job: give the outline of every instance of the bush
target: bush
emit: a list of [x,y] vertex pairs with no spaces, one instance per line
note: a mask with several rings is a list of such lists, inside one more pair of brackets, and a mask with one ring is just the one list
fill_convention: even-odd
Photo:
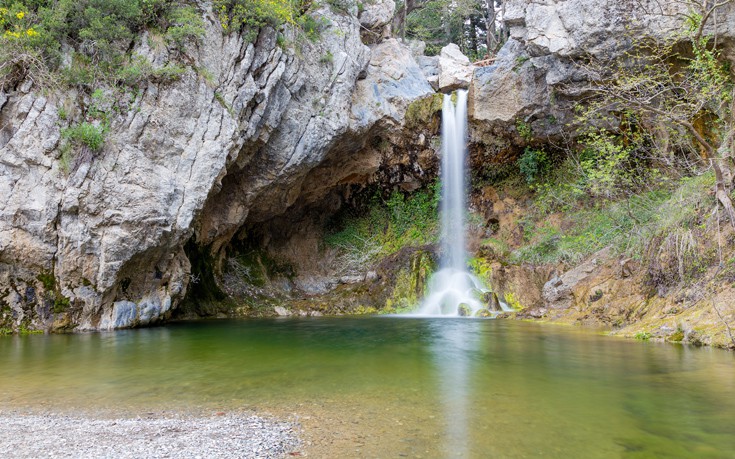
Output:
[[94,125],[84,121],[83,123],[63,129],[62,132],[62,137],[74,143],[86,146],[93,151],[97,151],[101,150],[104,144],[106,131],[104,127]]
[[547,171],[549,167],[549,161],[546,152],[542,149],[538,150],[527,147],[524,152],[517,161],[518,166],[521,173],[529,184],[535,182],[539,177],[539,176]]
[[392,192],[386,201],[378,194],[374,195],[367,206],[360,212],[346,210],[334,218],[325,239],[326,246],[338,249],[341,253],[343,266],[348,270],[359,270],[383,256],[393,253],[404,247],[435,242],[438,237],[438,206],[440,194],[438,183],[425,190],[419,191],[407,196],[400,192]]
[[[24,3],[0,0],[0,49],[5,51],[8,46],[22,44],[24,51],[14,50],[14,54],[20,55],[31,50],[37,53],[39,62],[48,69],[58,71],[61,66],[61,48],[63,43],[74,50],[71,65],[62,70],[63,81],[69,84],[83,86],[96,86],[100,82],[115,84],[123,80],[140,82],[139,78],[118,77],[119,69],[135,59],[128,55],[134,40],[144,29],[157,29],[165,37],[168,44],[181,51],[188,41],[195,41],[203,37],[205,32],[203,21],[195,8],[183,0],[30,0]],[[0,72],[0,79],[4,79],[12,71],[12,66],[5,66]],[[23,70],[28,71],[32,66],[26,63]],[[147,72],[148,76],[156,76],[154,72]],[[33,73],[37,73],[38,69],[32,68]]]
[[224,29],[237,31],[258,29],[262,27],[269,26],[276,28],[285,23],[295,23],[295,19],[300,2],[294,2],[287,0],[214,0],[214,9],[217,14]]

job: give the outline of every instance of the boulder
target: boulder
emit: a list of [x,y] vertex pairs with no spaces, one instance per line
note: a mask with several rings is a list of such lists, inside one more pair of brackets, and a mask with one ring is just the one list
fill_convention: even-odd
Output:
[[457,314],[461,317],[468,317],[472,315],[472,310],[471,308],[468,304],[464,303],[459,304],[459,305],[457,309]]
[[446,93],[459,89],[465,89],[469,88],[473,73],[474,66],[470,62],[468,57],[463,54],[457,45],[452,43],[446,46],[441,50],[438,61],[439,72],[438,83],[438,87],[439,91]]
[[390,23],[394,17],[395,11],[395,4],[394,0],[372,0],[363,3],[363,8],[359,15],[360,24],[367,29],[372,30],[378,29]]

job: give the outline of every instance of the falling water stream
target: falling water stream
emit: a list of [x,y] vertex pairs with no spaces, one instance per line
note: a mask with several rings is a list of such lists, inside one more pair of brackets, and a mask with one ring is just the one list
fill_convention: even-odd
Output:
[[442,151],[441,174],[442,191],[441,210],[442,234],[442,255],[439,271],[432,276],[429,285],[429,294],[418,311],[418,315],[441,315],[445,316],[474,315],[485,306],[482,301],[482,296],[487,290],[483,283],[468,271],[465,234],[466,190],[465,180],[466,174],[467,103],[467,91],[461,90],[456,92],[456,105],[451,95],[444,94],[442,114]]

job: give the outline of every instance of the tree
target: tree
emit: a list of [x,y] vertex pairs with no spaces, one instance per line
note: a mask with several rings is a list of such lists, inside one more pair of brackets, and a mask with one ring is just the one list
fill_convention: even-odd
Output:
[[427,54],[437,54],[442,47],[449,43],[456,43],[470,58],[479,59],[488,54],[494,54],[504,42],[506,34],[500,21],[503,5],[502,0],[406,0],[398,5],[393,23],[393,30],[399,37],[419,39],[427,43]]

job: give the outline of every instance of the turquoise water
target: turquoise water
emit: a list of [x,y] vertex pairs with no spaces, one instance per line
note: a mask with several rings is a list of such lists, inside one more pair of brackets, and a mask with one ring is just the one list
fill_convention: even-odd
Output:
[[714,458],[735,457],[735,356],[725,351],[617,339],[565,327],[493,320],[375,317],[213,321],[173,324],[165,327],[92,334],[9,337],[0,338],[0,407],[135,413],[144,410],[205,410],[258,409],[301,416],[326,429],[318,434],[333,439],[331,452],[350,447],[345,457],[543,457],[618,458],[669,457]]

